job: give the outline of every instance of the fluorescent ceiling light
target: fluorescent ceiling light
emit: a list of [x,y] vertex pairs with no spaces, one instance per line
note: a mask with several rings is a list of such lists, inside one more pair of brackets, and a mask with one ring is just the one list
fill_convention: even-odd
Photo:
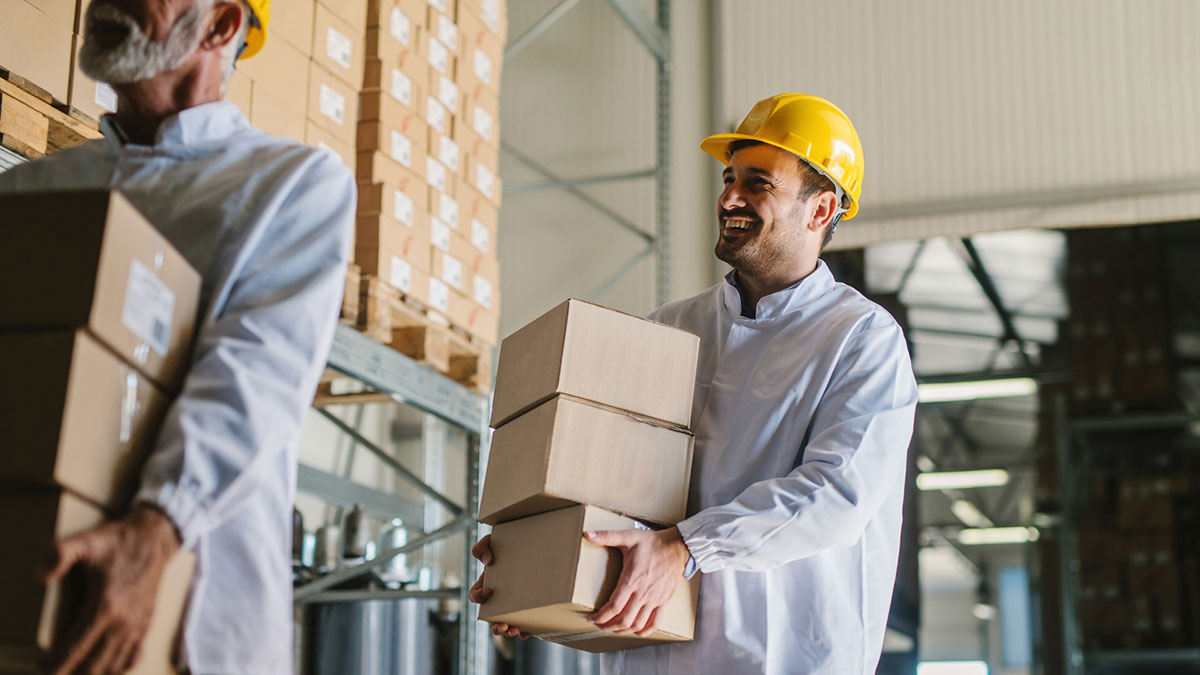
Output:
[[928,403],[954,401],[966,401],[983,399],[1025,396],[1035,394],[1039,388],[1035,379],[1029,378],[1011,378],[1005,379],[939,383],[926,383],[917,385],[919,402]]
[[987,621],[993,619],[996,614],[996,607],[986,603],[977,603],[973,609],[972,614],[978,619],[982,621]]
[[962,529],[959,533],[959,542],[964,545],[1015,544],[1037,541],[1039,534],[1038,529],[1031,527],[1001,527],[993,528]]
[[1002,469],[986,469],[982,470],[920,473],[916,478],[916,485],[919,490],[927,491],[932,490],[963,489],[985,487],[1002,486],[1007,484],[1009,480],[1009,475],[1007,471]]
[[925,661],[919,663],[917,667],[917,675],[989,675],[989,668],[984,661]]
[[990,528],[994,523],[982,513],[975,505],[968,501],[964,500],[956,500],[951,505],[951,512],[965,525],[972,528]]

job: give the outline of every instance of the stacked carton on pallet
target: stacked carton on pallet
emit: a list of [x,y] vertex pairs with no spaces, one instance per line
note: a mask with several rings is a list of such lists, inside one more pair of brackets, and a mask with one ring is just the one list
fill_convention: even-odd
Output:
[[[43,587],[31,578],[56,539],[97,525],[128,507],[146,451],[150,448],[171,394],[178,391],[185,372],[200,293],[200,276],[121,196],[104,192],[50,192],[0,197],[6,225],[0,229],[0,352],[0,380],[12,385],[0,391],[0,406],[11,451],[0,464],[0,521],[12,541],[22,542],[5,556],[0,576],[9,606],[0,621],[0,661],[14,666],[36,662],[51,646],[54,634],[84,605],[67,583]],[[165,673],[191,580],[192,555],[181,552],[170,562],[158,598],[154,624],[140,663]],[[29,279],[39,279],[41,293],[29,293]]]
[[495,430],[479,516],[480,521],[494,526],[491,543],[496,562],[485,571],[485,582],[494,592],[480,610],[480,620],[510,624],[546,639],[586,651],[601,652],[692,639],[698,586],[682,577],[671,601],[660,612],[659,631],[646,638],[608,633],[587,621],[586,616],[604,604],[614,588],[620,568],[620,553],[583,540],[585,530],[647,529],[647,524],[670,526],[685,518],[692,454],[692,438],[689,432],[699,339],[686,332],[571,299],[503,340],[491,423]]

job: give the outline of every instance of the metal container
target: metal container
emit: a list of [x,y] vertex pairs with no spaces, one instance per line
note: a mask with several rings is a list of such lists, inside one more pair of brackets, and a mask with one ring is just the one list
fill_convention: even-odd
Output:
[[[413,581],[412,574],[409,568],[407,554],[399,554],[379,568],[378,575],[389,588],[396,588]],[[408,535],[401,518],[395,518],[380,532],[378,551],[380,553],[406,545],[408,540]]]
[[433,620],[437,599],[374,600],[310,605],[306,609],[302,655],[302,672],[307,675],[434,675],[438,645],[455,636],[441,636]]

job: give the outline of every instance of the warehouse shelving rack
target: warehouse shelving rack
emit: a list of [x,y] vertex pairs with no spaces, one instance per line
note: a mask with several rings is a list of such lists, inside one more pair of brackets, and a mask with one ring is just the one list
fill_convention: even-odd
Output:
[[1200,673],[1200,649],[1138,649],[1107,651],[1085,650],[1082,645],[1075,606],[1079,596],[1078,562],[1073,547],[1078,521],[1082,481],[1079,477],[1089,471],[1091,459],[1088,437],[1097,433],[1160,429],[1200,424],[1200,413],[1180,412],[1114,415],[1092,418],[1072,418],[1067,415],[1065,397],[1061,394],[1055,398],[1056,438],[1056,454],[1061,510],[1058,533],[1061,617],[1064,648],[1061,672],[1065,675],[1100,675],[1168,673]]
[[[460,604],[458,674],[467,675],[487,672],[489,637],[482,624],[471,615],[467,589],[479,570],[469,550],[479,536],[479,526],[474,517],[478,506],[481,455],[487,456],[489,399],[421,366],[408,357],[348,327],[338,325],[328,362],[330,369],[367,387],[375,396],[350,395],[351,405],[372,405],[369,401],[388,400],[418,409],[464,431],[467,437],[465,487],[466,503],[459,504],[446,497],[338,417],[320,408],[316,411],[352,440],[357,447],[362,447],[448,512],[450,518],[438,528],[419,533],[404,546],[378,552],[373,559],[317,578],[295,589],[294,600],[297,606],[312,603],[351,602],[421,598],[457,599]],[[397,556],[412,553],[458,532],[465,532],[460,588],[433,590],[330,590],[367,574]],[[298,479],[299,489],[324,499],[328,503],[343,509],[355,503],[364,504],[368,511],[399,516],[407,522],[421,522],[410,514],[418,507],[395,497],[301,465]]]

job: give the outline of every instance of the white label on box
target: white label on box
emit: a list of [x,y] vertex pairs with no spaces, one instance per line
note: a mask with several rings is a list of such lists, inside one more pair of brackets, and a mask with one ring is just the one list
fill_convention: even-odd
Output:
[[448,0],[428,0],[429,4],[444,14],[448,14]]
[[445,194],[441,194],[439,200],[439,215],[451,228],[458,229],[459,223],[459,210],[457,201]]
[[459,149],[457,144],[447,136],[440,136],[438,158],[451,172],[456,173],[459,171]]
[[480,4],[484,22],[493,33],[499,33],[500,21],[500,4],[499,0],[481,0]]
[[397,130],[391,130],[391,157],[396,161],[407,167],[412,168],[412,141]]
[[449,292],[448,286],[440,280],[432,277],[429,281],[429,303],[433,308],[448,314]]
[[408,293],[412,293],[412,269],[410,264],[406,261],[400,258],[393,256],[391,259],[389,280],[391,284],[400,290]]
[[175,294],[151,269],[135,258],[131,263],[122,313],[122,322],[132,333],[145,342],[160,356],[165,356],[167,351],[175,299]]
[[427,157],[426,170],[427,184],[444,193],[447,187],[447,174],[445,166],[438,160],[433,157]]
[[442,43],[436,40],[428,40],[429,46],[429,62],[439,73],[446,74],[449,68],[449,51]]
[[451,231],[448,225],[443,221],[436,217],[431,217],[431,242],[434,247],[448,253],[450,248],[451,238]]
[[491,59],[480,49],[474,48],[474,71],[476,76],[482,81],[487,84],[492,84],[492,75],[493,71]]
[[415,210],[414,203],[410,196],[399,190],[393,190],[393,214],[395,219],[411,227],[414,223],[414,216]]
[[485,165],[476,163],[476,188],[483,194],[491,199],[495,199],[495,176]]
[[407,46],[411,44],[411,23],[407,16],[403,14],[398,7],[393,7],[390,16],[390,32],[393,38]]
[[320,95],[320,112],[334,121],[340,126],[345,125],[346,102],[344,96],[335,90],[324,84],[321,84]]
[[476,303],[490,310],[492,308],[493,296],[493,289],[491,283],[481,276],[476,275],[474,278],[474,296]]
[[473,109],[473,126],[476,133],[483,138],[487,140],[493,140],[492,135],[493,121],[491,115],[485,110],[476,104]]
[[329,58],[343,67],[349,69],[353,59],[352,49],[353,49],[352,41],[347,37],[332,27],[327,27],[326,52]]
[[427,121],[429,125],[440,133],[446,134],[447,118],[447,112],[445,108],[439,101],[434,98],[427,98]]
[[459,290],[463,290],[463,266],[461,262],[447,253],[442,253],[443,262],[442,267],[442,279],[455,288]]
[[438,100],[450,110],[458,110],[458,99],[459,91],[455,81],[443,75],[439,77]]
[[472,230],[471,241],[474,246],[483,253],[488,253],[490,248],[490,233],[488,229],[482,222],[477,219],[472,219]]
[[109,84],[102,82],[96,82],[95,90],[94,103],[104,109],[110,112],[116,112],[118,99],[115,91]]
[[413,87],[411,78],[400,70],[392,69],[390,94],[393,98],[407,106],[411,107],[413,104]]
[[457,40],[457,29],[456,24],[447,17],[443,15],[439,15],[437,29],[438,35],[438,39],[451,50],[457,50],[458,43]]

